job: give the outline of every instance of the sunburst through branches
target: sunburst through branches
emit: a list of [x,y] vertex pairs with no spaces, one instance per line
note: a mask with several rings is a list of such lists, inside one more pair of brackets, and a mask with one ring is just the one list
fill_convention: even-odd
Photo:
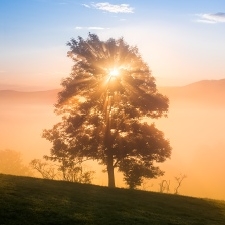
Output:
[[[105,41],[101,41],[97,35],[89,33],[86,40],[80,37],[76,39],[71,39],[68,45],[70,48],[68,55],[75,62],[70,76],[62,81],[63,90],[58,94],[58,101],[56,105],[56,112],[62,115],[61,129],[59,131],[56,127],[46,132],[52,135],[45,135],[45,137],[53,143],[51,154],[57,158],[63,153],[69,157],[74,158],[78,157],[86,159],[90,159],[97,160],[100,164],[105,165],[108,175],[108,186],[115,187],[115,180],[114,169],[116,168],[124,174],[125,181],[132,189],[141,184],[142,178],[153,178],[164,174],[159,168],[154,166],[154,162],[163,162],[170,156],[171,152],[169,141],[165,139],[163,133],[154,127],[156,126],[142,123],[142,118],[156,119],[166,115],[168,108],[168,98],[162,95],[157,91],[154,78],[148,66],[143,60],[136,47],[131,46],[126,43],[123,38],[115,39],[111,38]],[[66,137],[69,144],[66,148],[61,148],[58,140],[62,137]],[[82,98],[83,101],[75,100]]]

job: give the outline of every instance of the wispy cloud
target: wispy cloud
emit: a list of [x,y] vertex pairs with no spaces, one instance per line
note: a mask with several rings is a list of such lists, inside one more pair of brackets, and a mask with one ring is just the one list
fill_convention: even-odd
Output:
[[89,8],[93,8],[107,12],[114,13],[134,13],[134,8],[132,7],[128,4],[111,4],[107,2],[102,2],[98,3],[92,3],[89,5],[85,4],[81,4],[85,7]]
[[90,30],[100,30],[109,29],[111,28],[97,27],[82,27],[78,26],[74,28],[77,30],[81,30],[83,29]]
[[221,12],[217,12],[219,13],[209,13],[201,14],[197,14],[195,15],[199,17],[200,18],[196,20],[196,22],[205,23],[215,24],[216,23],[225,23],[225,13]]
[[89,8],[90,8],[90,6],[86,4],[82,4],[84,7]]

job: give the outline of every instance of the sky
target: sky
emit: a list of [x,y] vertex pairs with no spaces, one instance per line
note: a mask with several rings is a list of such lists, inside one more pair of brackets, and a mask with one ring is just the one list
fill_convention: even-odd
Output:
[[123,37],[128,44],[137,46],[144,60],[149,66],[158,86],[182,86],[200,80],[225,79],[225,68],[224,64],[225,58],[225,0],[148,0],[123,0],[105,1],[69,0],[0,0],[0,90],[8,89],[32,91],[59,88],[61,80],[70,75],[72,62],[67,56],[68,47],[66,43],[72,38],[82,37],[86,38],[89,32],[97,34],[102,40]]

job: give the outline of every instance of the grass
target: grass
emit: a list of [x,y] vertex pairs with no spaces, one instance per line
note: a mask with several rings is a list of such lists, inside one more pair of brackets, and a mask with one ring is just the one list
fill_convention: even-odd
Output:
[[220,225],[225,224],[225,201],[195,198],[175,195],[133,190],[121,189],[113,189],[99,186],[47,180],[34,178],[6,175],[0,174],[0,225],[28,225],[50,224],[54,225],[61,224],[68,225],[73,224],[104,224],[108,225],[113,224],[120,225],[131,224],[166,225],[193,225]]

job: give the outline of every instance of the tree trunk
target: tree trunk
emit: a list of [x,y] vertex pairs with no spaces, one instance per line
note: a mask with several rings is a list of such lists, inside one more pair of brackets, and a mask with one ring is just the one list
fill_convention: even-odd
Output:
[[113,155],[109,153],[107,159],[107,165],[108,181],[108,187],[115,188],[115,176],[114,172],[113,159]]
[[107,150],[106,149],[107,159],[107,164],[108,182],[108,187],[113,188],[115,188],[115,178],[113,160],[113,155],[111,147],[111,140],[110,125],[111,119],[110,115],[111,109],[111,96],[108,96],[108,101],[109,99],[108,105],[109,107],[107,111],[106,112],[106,130],[104,143]]

